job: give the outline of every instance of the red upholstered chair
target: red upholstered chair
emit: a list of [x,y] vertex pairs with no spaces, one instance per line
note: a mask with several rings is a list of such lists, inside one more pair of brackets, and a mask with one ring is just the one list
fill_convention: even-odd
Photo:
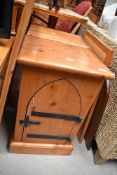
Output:
[[[79,14],[84,16],[86,12],[92,5],[93,4],[89,1],[91,0],[85,0],[83,1],[72,10]],[[70,32],[72,28],[76,22],[74,21],[69,20],[65,20],[61,22],[56,28],[56,30],[62,30],[60,31]]]

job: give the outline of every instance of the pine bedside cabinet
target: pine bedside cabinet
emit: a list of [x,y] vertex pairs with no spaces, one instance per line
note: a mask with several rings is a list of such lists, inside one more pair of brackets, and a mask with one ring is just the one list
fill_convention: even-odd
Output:
[[21,50],[17,59],[18,64],[22,65],[22,71],[20,85],[20,89],[14,134],[10,146],[10,152],[19,153],[44,154],[69,155],[73,149],[72,140],[77,134],[83,121],[85,120],[87,114],[90,109],[92,104],[98,95],[105,79],[114,79],[114,75],[109,70],[98,58],[81,37],[71,34],[46,28],[43,28],[32,24],[24,40]]

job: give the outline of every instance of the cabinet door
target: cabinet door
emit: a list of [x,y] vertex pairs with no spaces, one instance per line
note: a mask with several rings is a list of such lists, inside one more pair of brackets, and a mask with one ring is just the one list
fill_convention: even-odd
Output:
[[[77,90],[71,82],[67,79],[64,78],[62,79],[55,80],[46,84],[37,90],[30,99],[27,106],[26,112],[26,116],[29,123],[29,124],[28,127],[24,127],[23,136],[23,141],[26,142],[31,142],[48,143],[63,144],[70,141],[71,138],[70,135],[75,123],[79,123],[81,122],[81,118],[79,116],[81,105],[81,100],[79,94]],[[31,122],[33,123],[31,125],[30,122]]]
[[[79,123],[79,117],[84,121],[90,108],[91,108],[92,104],[100,91],[103,83],[103,79],[92,78],[86,76],[76,75],[55,71],[24,66],[22,72],[22,76],[20,84],[20,90],[18,104],[16,120],[14,137],[14,141],[19,142],[23,141],[24,142],[33,142],[63,144],[68,142],[69,138],[74,138],[77,134],[81,126],[81,123]],[[22,123],[23,121],[28,122],[28,127],[24,127]]]

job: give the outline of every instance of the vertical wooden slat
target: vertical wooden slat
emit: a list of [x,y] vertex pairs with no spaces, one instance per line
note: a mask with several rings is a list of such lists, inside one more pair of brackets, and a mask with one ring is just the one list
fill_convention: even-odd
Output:
[[91,149],[90,148],[93,142],[94,138],[99,126],[101,120],[106,106],[108,101],[110,89],[109,82],[109,80],[106,80],[104,84],[100,94],[99,97],[99,98],[94,111],[93,114],[93,115],[89,124],[87,131],[85,135],[85,140],[87,149]]
[[24,38],[28,24],[29,24],[30,16],[31,16],[34,4],[34,0],[27,0],[25,6],[23,10],[22,16],[20,22],[17,33],[13,47],[10,57],[9,64],[8,62],[8,67],[7,69],[5,78],[2,91],[0,99],[0,123],[2,118],[2,117],[5,104],[7,95],[13,73],[16,62],[17,57],[20,50],[20,48]]

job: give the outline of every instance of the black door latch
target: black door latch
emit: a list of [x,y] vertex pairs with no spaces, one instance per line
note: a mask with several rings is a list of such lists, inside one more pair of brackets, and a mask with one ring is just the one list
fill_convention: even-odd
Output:
[[40,122],[30,120],[29,116],[26,116],[24,120],[20,120],[19,123],[22,125],[24,125],[24,127],[27,127],[31,125],[40,125],[42,123]]

